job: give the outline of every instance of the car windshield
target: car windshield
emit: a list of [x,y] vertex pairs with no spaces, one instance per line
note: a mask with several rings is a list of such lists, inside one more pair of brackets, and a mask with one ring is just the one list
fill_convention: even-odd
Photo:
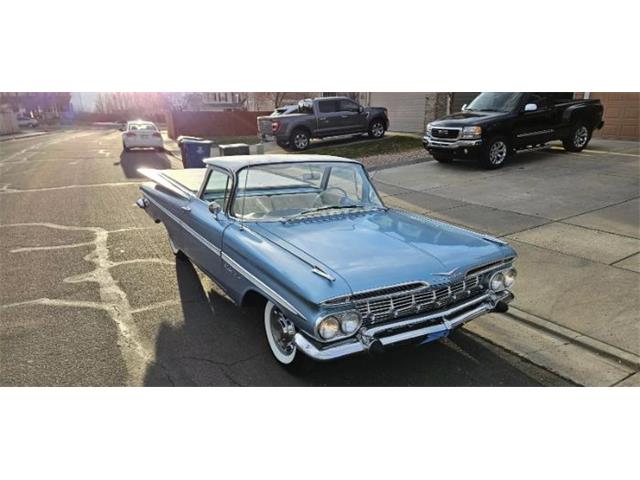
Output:
[[371,184],[362,166],[358,164],[333,162],[301,162],[293,163],[252,166],[239,171],[236,194],[231,209],[232,215],[246,220],[283,221],[320,214],[328,215],[341,212],[383,208],[383,204]]
[[476,97],[468,106],[466,110],[477,111],[511,112],[515,110],[519,102],[521,94],[514,92],[485,92]]

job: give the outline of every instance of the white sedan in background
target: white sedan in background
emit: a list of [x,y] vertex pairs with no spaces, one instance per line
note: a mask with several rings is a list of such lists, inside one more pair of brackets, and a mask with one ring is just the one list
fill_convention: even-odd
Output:
[[133,148],[153,148],[157,150],[164,150],[163,138],[158,128],[154,123],[146,121],[129,121],[126,126],[122,134],[123,144],[123,148],[126,152]]

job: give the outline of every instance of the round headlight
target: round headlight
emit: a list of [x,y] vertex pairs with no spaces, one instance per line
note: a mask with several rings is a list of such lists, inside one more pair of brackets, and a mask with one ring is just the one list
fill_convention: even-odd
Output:
[[355,332],[359,328],[360,324],[360,317],[358,313],[354,312],[347,312],[342,316],[341,321],[341,329],[344,334],[351,334]]
[[504,284],[506,288],[510,288],[514,283],[517,275],[517,271],[514,269],[510,269],[505,272],[504,273]]
[[339,333],[340,327],[339,321],[336,317],[330,316],[321,321],[318,327],[318,332],[321,337],[326,340],[330,339],[334,337]]
[[499,291],[504,289],[505,287],[505,280],[504,276],[502,272],[498,272],[491,277],[490,282],[490,286],[491,290],[495,291]]

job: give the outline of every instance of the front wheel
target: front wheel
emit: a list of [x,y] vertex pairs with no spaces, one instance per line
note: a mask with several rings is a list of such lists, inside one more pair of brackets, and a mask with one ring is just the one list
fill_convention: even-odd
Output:
[[583,123],[579,123],[573,127],[568,137],[563,140],[563,145],[566,150],[572,152],[579,152],[585,148],[589,142],[591,137],[592,131],[587,125]]
[[483,167],[489,169],[494,169],[501,168],[506,161],[510,151],[510,148],[505,137],[499,136],[490,139],[484,147],[480,155],[480,162]]
[[291,371],[298,372],[307,368],[310,362],[309,358],[304,354],[298,351],[294,340],[295,334],[295,328],[292,322],[286,318],[279,308],[270,301],[265,304],[264,317],[264,321],[265,331],[268,343],[273,355],[280,365]]
[[385,123],[381,120],[375,120],[369,125],[368,134],[371,138],[382,138],[384,135],[386,130]]

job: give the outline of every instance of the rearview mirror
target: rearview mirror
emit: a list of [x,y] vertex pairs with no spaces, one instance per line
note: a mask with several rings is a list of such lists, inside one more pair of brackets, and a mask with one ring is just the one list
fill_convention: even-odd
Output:
[[218,214],[221,212],[222,208],[220,204],[214,201],[215,202],[211,202],[208,207],[209,211],[217,218]]
[[534,103],[529,103],[525,105],[524,110],[526,112],[532,112],[537,110],[538,108],[538,106]]
[[316,180],[319,180],[321,177],[319,173],[317,172],[314,172],[310,173],[304,173],[303,176],[303,181],[308,182]]

